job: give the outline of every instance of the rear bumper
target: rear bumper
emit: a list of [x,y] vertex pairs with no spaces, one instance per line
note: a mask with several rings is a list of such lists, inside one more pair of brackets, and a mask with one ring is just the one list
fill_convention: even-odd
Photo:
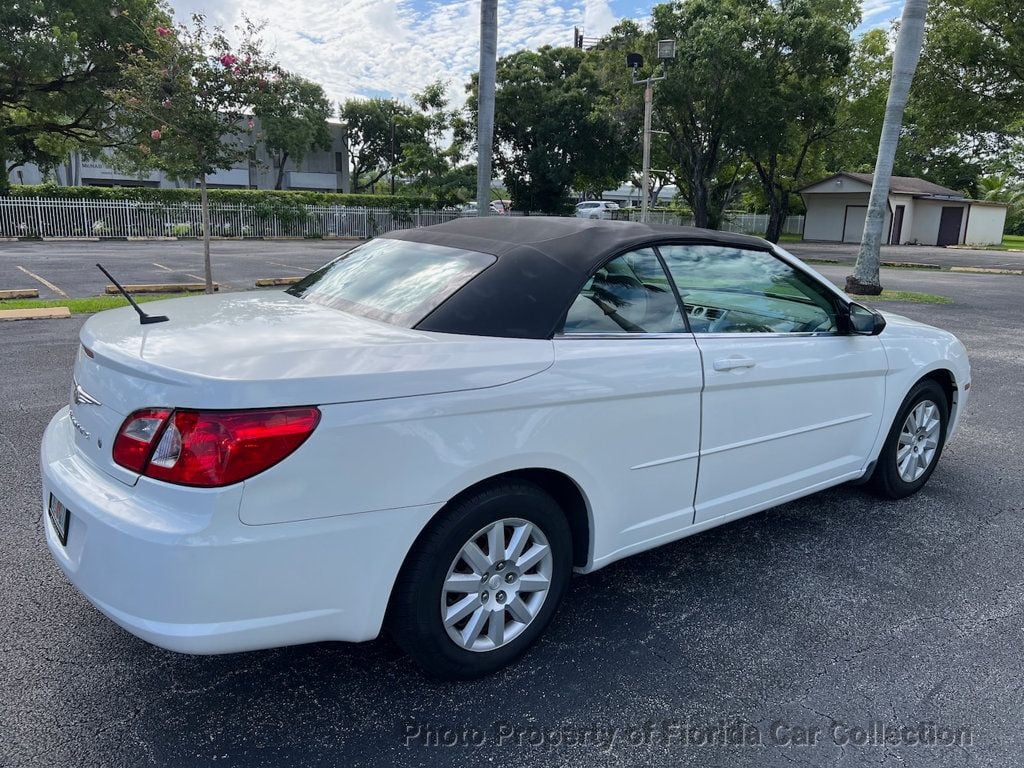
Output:
[[[407,551],[438,504],[261,526],[247,526],[238,519],[243,485],[211,490],[182,488],[141,478],[136,486],[128,487],[75,457],[67,408],[55,415],[44,435],[41,451],[45,537],[53,557],[76,588],[105,615],[130,632],[160,647],[187,653],[223,653],[326,640],[364,641],[379,634],[392,586]],[[71,511],[67,545],[61,544],[45,512],[51,492]]]

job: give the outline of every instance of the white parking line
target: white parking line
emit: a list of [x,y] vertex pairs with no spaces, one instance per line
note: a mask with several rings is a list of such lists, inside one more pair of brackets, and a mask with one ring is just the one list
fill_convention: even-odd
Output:
[[159,267],[158,268],[168,272],[172,272],[175,271],[163,265],[153,262],[153,266]]
[[63,297],[67,297],[67,294],[62,290],[44,278],[28,270],[22,266],[18,266],[17,268],[32,278],[39,282],[52,291]]
[[197,280],[205,283],[205,277],[204,277],[189,273],[186,273],[186,276],[193,278]]
[[307,273],[312,270],[306,267],[303,267],[271,261],[266,262],[272,265],[279,266],[290,269],[294,269],[302,271]]

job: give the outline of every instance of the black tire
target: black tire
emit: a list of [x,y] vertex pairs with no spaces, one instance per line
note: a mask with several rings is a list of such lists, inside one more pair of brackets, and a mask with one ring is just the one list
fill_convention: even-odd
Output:
[[[520,656],[538,639],[552,619],[567,589],[572,570],[572,541],[570,529],[563,511],[551,496],[533,483],[515,480],[486,486],[455,502],[428,525],[409,554],[396,582],[388,613],[387,628],[396,643],[430,675],[442,679],[469,679],[489,674],[511,663]],[[517,636],[505,645],[487,651],[471,650],[461,647],[449,636],[441,616],[442,587],[454,560],[473,535],[495,522],[510,518],[523,519],[538,527],[546,538],[553,557],[548,592],[534,617]]]
[[[905,399],[898,412],[889,432],[872,475],[867,484],[868,488],[878,496],[890,499],[901,499],[916,493],[927,482],[941,458],[947,432],[949,415],[949,403],[943,388],[933,379],[924,379],[915,385]],[[938,444],[931,462],[920,477],[911,482],[904,480],[900,475],[896,457],[900,432],[910,412],[920,403],[928,399],[938,406],[940,423]]]

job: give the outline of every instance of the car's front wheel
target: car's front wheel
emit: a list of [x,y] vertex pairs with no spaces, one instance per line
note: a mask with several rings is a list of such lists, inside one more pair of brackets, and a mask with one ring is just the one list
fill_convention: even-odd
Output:
[[530,482],[515,481],[494,484],[475,492],[446,509],[421,536],[400,573],[389,613],[389,631],[399,645],[431,675],[449,679],[478,677],[492,672],[516,659],[541,635],[553,616],[568,586],[572,565],[571,534],[563,512],[551,496]]
[[911,495],[924,486],[934,470],[942,453],[948,425],[949,405],[945,392],[938,383],[930,379],[925,379],[917,384],[906,397],[890,430],[868,486],[877,494],[887,498],[898,499]]

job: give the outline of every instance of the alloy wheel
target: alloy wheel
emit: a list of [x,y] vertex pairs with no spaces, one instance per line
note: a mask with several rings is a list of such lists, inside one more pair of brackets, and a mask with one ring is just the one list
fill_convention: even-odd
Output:
[[902,480],[909,483],[916,481],[924,474],[934,459],[939,443],[941,422],[939,408],[933,401],[925,399],[916,404],[907,416],[899,435],[896,453],[896,461],[899,474]]
[[554,558],[550,545],[542,530],[535,524],[521,518],[507,518],[495,522],[478,531],[464,544],[449,567],[441,592],[440,608],[443,624],[449,636],[461,649],[477,652],[491,651],[508,644],[524,631],[540,612],[550,589]]

